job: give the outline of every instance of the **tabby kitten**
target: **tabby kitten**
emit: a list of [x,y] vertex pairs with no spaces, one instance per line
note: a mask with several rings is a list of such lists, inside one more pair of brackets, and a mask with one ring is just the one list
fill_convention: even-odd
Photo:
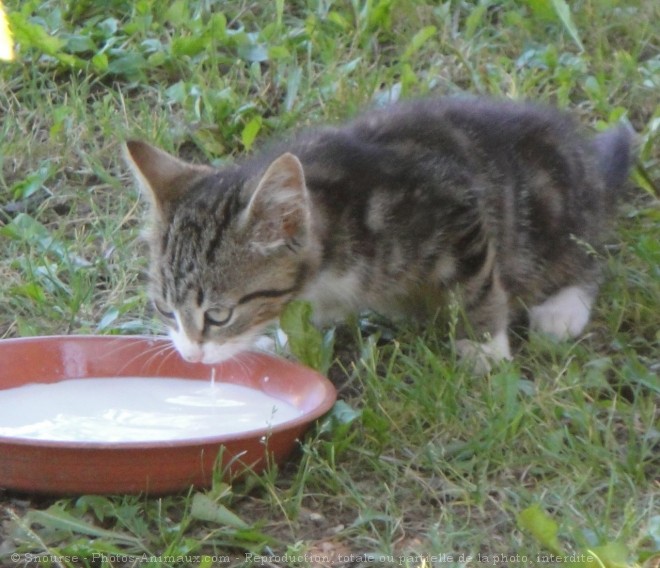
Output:
[[458,342],[461,353],[478,361],[511,358],[506,327],[527,309],[531,328],[562,338],[575,337],[585,329],[598,288],[599,270],[588,246],[598,248],[619,187],[626,181],[630,164],[631,133],[622,126],[588,140],[568,116],[555,110],[526,104],[478,99],[431,99],[401,103],[368,113],[343,126],[311,129],[222,170],[185,163],[141,141],[127,142],[126,157],[152,206],[148,237],[151,253],[151,295],[156,309],[169,324],[174,345],[186,360],[213,364],[249,348],[266,325],[276,320],[288,302],[297,298],[312,301],[319,324],[366,308],[390,316],[411,315],[443,305],[450,290],[461,298],[472,340]]

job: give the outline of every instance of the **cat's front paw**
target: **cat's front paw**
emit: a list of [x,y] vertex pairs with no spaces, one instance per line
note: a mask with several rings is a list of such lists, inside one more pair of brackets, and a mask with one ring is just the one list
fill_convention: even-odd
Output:
[[511,360],[511,355],[508,338],[505,331],[496,335],[487,342],[482,343],[467,339],[462,339],[456,342],[456,350],[461,360],[467,363],[475,374],[480,375],[486,375],[492,370],[492,366],[498,362],[504,360]]
[[271,337],[267,335],[259,335],[254,341],[254,347],[259,351],[276,354],[277,348],[276,341]]
[[591,306],[593,302],[593,296],[588,292],[577,286],[570,286],[562,289],[539,305],[530,309],[529,316],[531,329],[551,336],[559,340],[563,340],[580,335],[589,321]]
[[287,356],[290,354],[290,350],[288,342],[288,337],[284,331],[279,327],[273,335],[260,335],[255,338],[254,343],[254,347],[259,351],[279,355]]

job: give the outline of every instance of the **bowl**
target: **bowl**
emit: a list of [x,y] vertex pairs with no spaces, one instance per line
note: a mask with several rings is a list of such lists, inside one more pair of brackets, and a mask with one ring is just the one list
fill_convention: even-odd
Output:
[[313,370],[277,357],[260,353],[247,353],[217,365],[185,362],[172,348],[169,339],[138,336],[51,336],[0,340],[0,390],[36,383],[52,383],[68,379],[84,379],[92,377],[175,377],[208,381],[213,368],[219,384],[226,382],[254,389],[293,405],[300,411],[299,415],[285,422],[236,434],[220,433],[216,436],[152,442],[78,442],[32,439],[0,435],[0,487],[17,491],[59,495],[83,494],[144,493],[159,495],[184,491],[193,486],[199,488],[209,487],[218,471],[227,479],[252,471],[258,474],[270,463],[282,464],[290,455],[309,426],[331,408],[336,399],[336,391],[328,379]]

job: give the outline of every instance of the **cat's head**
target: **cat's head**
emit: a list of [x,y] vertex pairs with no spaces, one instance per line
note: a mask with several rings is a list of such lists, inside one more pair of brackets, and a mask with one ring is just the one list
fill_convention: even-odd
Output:
[[130,141],[126,144],[125,155],[150,206],[150,218],[146,234],[151,253],[150,292],[154,307],[168,325],[174,345],[186,360],[210,364],[219,362],[249,348],[262,329],[278,317],[286,304],[297,295],[305,283],[309,270],[313,246],[310,228],[309,198],[300,161],[293,154],[284,154],[260,170],[253,172],[237,166],[220,169],[186,163],[143,142]]

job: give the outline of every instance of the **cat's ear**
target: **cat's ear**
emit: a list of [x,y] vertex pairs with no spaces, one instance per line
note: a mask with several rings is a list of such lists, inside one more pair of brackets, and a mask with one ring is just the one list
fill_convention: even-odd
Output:
[[254,245],[264,250],[271,250],[284,246],[292,248],[306,244],[310,221],[309,198],[302,165],[297,157],[290,153],[285,153],[271,163],[260,180],[250,200],[245,212],[245,223],[249,228]]
[[141,141],[127,141],[124,147],[124,158],[133,171],[142,191],[159,213],[167,211],[168,204],[187,192],[196,181],[213,171],[211,167],[190,164],[176,158],[161,150]]

